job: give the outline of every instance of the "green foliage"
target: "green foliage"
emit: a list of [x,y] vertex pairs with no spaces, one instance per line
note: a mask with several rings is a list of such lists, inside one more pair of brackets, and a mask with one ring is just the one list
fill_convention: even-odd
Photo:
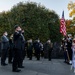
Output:
[[60,25],[59,20],[59,18],[57,14],[53,11],[51,11],[43,6],[42,6],[39,4],[31,2],[29,3],[30,2],[25,3],[21,2],[16,5],[14,6],[13,7],[10,11],[6,12],[2,12],[0,15],[0,30],[1,36],[2,34],[5,30],[9,32],[9,34],[12,34],[14,30],[14,26],[16,25],[20,25],[25,31],[25,38],[27,39],[31,38],[34,39],[38,38],[42,41],[44,42],[45,41],[50,38],[53,42],[58,41],[60,41],[61,37],[61,34],[59,32]]
[[72,19],[70,26],[68,26],[68,34],[72,34],[74,37],[75,33],[75,17],[73,17],[73,21]]

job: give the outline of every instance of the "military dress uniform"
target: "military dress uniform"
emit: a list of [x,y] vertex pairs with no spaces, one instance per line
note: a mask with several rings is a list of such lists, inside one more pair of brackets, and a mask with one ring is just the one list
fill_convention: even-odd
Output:
[[32,42],[28,42],[28,48],[29,60],[32,60],[33,48],[33,43]]
[[38,61],[39,59],[40,61],[40,55],[41,49],[40,42],[35,42],[34,45],[35,55]]

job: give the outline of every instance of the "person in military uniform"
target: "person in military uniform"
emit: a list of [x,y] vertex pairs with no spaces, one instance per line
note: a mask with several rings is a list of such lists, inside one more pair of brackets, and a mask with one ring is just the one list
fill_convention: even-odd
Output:
[[15,31],[13,35],[13,40],[14,48],[14,52],[13,56],[14,54],[13,58],[12,69],[13,72],[19,72],[22,71],[17,68],[24,68],[24,66],[22,66],[23,57],[22,53],[23,53],[22,47],[23,41],[22,31],[21,27],[16,25],[15,27]]
[[65,61],[63,62],[67,63],[68,62],[67,51],[67,39],[68,38],[64,37],[61,42],[61,47],[64,52],[64,57]]
[[51,40],[50,41],[49,39],[45,45],[45,50],[47,51],[47,55],[49,56],[47,56],[49,61],[51,61],[51,57],[52,49],[53,48],[52,45]]
[[71,71],[73,68],[74,74],[75,72],[75,38],[74,36],[72,43],[72,60]]
[[68,36],[67,41],[67,48],[68,54],[69,60],[68,58],[69,64],[72,64],[72,48],[71,50],[72,44],[72,40],[71,36],[72,35]]
[[2,37],[1,38],[1,64],[2,66],[6,66],[8,64],[5,63],[8,52],[9,46],[9,40],[7,36],[9,34],[6,32],[4,32]]
[[32,40],[31,38],[28,42],[28,48],[29,60],[32,60],[33,49],[33,45]]
[[40,40],[39,39],[35,41],[34,44],[35,55],[38,61],[39,59],[40,61],[40,50],[41,52]]
[[45,45],[43,46],[44,48],[43,47],[44,53],[44,58],[47,59],[48,57],[48,50],[46,49],[47,47],[47,42],[43,44]]

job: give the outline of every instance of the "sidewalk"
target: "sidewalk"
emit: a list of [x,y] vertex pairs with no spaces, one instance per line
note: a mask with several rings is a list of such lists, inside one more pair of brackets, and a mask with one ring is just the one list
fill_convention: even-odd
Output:
[[73,72],[73,71],[70,70],[70,65],[68,65],[62,62],[65,60],[59,59],[52,59],[52,61],[48,61],[47,59],[42,59],[42,57],[40,61],[37,61],[34,57],[33,60],[28,60],[28,59],[27,57],[24,61],[24,64],[25,68],[21,70],[23,71],[19,73],[13,73],[11,67],[12,69],[12,65],[10,63],[8,66],[4,66],[4,67],[0,65],[0,75],[75,75]]

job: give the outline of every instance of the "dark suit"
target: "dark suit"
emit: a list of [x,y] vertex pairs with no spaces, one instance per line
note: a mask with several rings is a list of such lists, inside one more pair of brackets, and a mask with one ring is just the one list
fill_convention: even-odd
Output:
[[70,60],[72,60],[72,48],[71,50],[72,44],[72,39],[68,40],[67,41],[67,48]]
[[14,49],[14,56],[13,60],[12,69],[14,70],[18,69],[18,67],[22,66],[22,59],[23,61],[22,54],[22,48],[23,38],[21,34],[21,32],[15,32],[13,36]]
[[44,58],[48,58],[48,52],[47,47],[47,43],[45,43],[44,46]]
[[47,44],[48,56],[48,60],[51,61],[51,57],[52,49],[51,44]]
[[13,54],[13,39],[9,39],[9,44],[10,48],[9,46],[8,58],[8,62],[11,63],[12,62]]
[[25,40],[23,32],[21,35],[22,37],[22,50],[21,48],[22,52],[22,63],[23,65],[23,61],[24,59],[26,54],[25,47]]
[[1,38],[1,63],[2,65],[6,63],[5,62],[7,56],[9,45],[9,41],[6,35],[5,37],[4,34]]
[[51,56],[52,50],[51,44],[47,43],[44,45],[44,55],[45,53],[44,57],[47,58],[48,58],[49,62],[51,60]]
[[37,60],[40,60],[40,55],[41,47],[39,42],[35,42],[34,45],[35,53]]

